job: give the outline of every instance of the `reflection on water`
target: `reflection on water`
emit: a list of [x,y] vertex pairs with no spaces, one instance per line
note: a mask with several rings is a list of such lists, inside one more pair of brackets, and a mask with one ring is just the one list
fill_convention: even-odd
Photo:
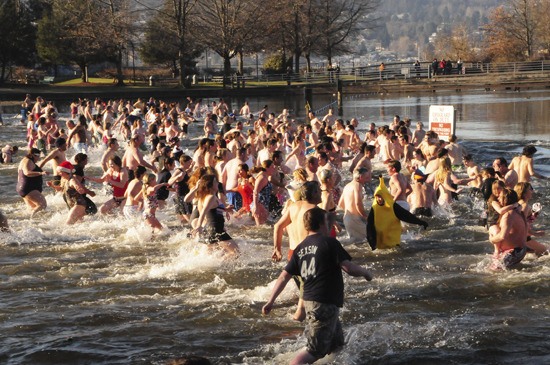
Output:
[[[396,96],[362,95],[349,95],[344,98],[343,119],[357,117],[361,123],[359,130],[363,132],[371,121],[378,125],[389,124],[395,114],[417,121],[423,121],[427,127],[429,105],[451,105],[455,107],[457,122],[457,134],[460,138],[470,140],[550,140],[550,125],[548,121],[550,114],[550,91],[495,92],[491,91],[483,94],[476,94],[463,92],[451,93],[435,93],[424,95]],[[280,98],[247,98],[253,112],[260,111],[266,103],[271,111],[278,112],[284,108],[290,109],[293,115],[297,115],[299,119],[305,117],[304,98],[288,97]],[[318,116],[323,116],[327,111],[323,108],[334,103],[336,99],[335,95],[315,95],[312,105],[312,110],[323,109]],[[238,110],[246,99],[234,99],[233,108]]]
[[[166,360],[189,354],[207,356],[216,364],[285,364],[305,343],[302,325],[289,320],[298,296],[294,285],[287,286],[270,317],[261,316],[260,311],[284,263],[271,263],[272,227],[249,227],[243,221],[229,220],[228,230],[241,247],[242,256],[234,262],[224,262],[218,254],[208,253],[205,246],[187,238],[187,230],[177,226],[171,202],[157,217],[170,227],[156,237],[139,221],[88,216],[83,224],[65,227],[66,207],[61,197],[47,192],[48,210],[39,218],[31,220],[20,198],[15,193],[16,165],[0,166],[0,207],[8,216],[14,233],[0,234],[0,288],[3,296],[0,302],[0,362],[8,364],[164,364]],[[439,210],[426,231],[412,228],[404,235],[404,242],[399,249],[371,252],[366,245],[351,245],[341,238],[356,263],[370,265],[376,277],[372,283],[345,276],[346,302],[342,312],[347,347],[323,363],[344,364],[382,363],[387,364],[465,364],[550,363],[549,329],[550,257],[528,257],[516,271],[494,273],[488,270],[491,250],[485,229],[477,225],[481,205],[463,193],[451,211]],[[550,95],[526,92],[476,95],[461,94],[390,98],[360,97],[346,99],[345,118],[360,117],[363,131],[369,122],[388,123],[394,114],[425,121],[430,103],[455,105],[459,120],[458,135],[482,167],[501,155],[509,160],[529,141],[535,141],[538,149],[535,166],[540,172],[550,173],[550,137],[544,117]],[[536,227],[549,229],[550,186],[546,180],[534,180],[535,200],[545,207]],[[303,100],[249,99],[253,112],[267,104],[276,113],[286,107],[303,116]],[[24,145],[24,129],[12,115],[3,115],[7,125],[0,127],[0,141]],[[91,150],[89,173],[99,175],[100,150]],[[91,184],[98,194],[95,199],[98,204],[110,198],[105,188]],[[317,98],[315,107],[330,103],[330,99]],[[202,126],[191,125],[191,133],[196,137]],[[349,173],[344,169],[344,178],[349,180]],[[186,147],[193,149],[194,139]],[[540,240],[549,245],[547,236]],[[235,109],[242,100],[232,103]]]

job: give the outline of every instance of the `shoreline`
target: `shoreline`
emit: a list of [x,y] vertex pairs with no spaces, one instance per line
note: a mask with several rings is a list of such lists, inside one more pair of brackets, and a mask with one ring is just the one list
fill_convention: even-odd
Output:
[[[173,86],[164,87],[136,86],[131,85],[120,87],[110,85],[70,86],[40,85],[24,85],[14,84],[0,86],[0,106],[15,107],[20,106],[25,94],[30,93],[34,97],[39,94],[49,100],[57,101],[78,98],[91,98],[96,97],[108,98],[147,98],[151,97],[168,99],[173,98],[243,98],[253,96],[267,97],[272,96],[300,96],[305,97],[305,90],[310,88],[313,95],[335,94],[337,90],[336,84],[313,84],[307,85],[298,83],[290,86],[268,86],[250,87],[237,89],[212,87],[198,85],[185,89]],[[540,90],[550,89],[550,75],[535,73],[536,74],[504,75],[439,76],[432,79],[396,79],[366,82],[362,81],[358,82],[345,81],[343,87],[343,95],[367,94],[383,95],[409,93],[420,94],[443,92],[482,91],[482,92]]]

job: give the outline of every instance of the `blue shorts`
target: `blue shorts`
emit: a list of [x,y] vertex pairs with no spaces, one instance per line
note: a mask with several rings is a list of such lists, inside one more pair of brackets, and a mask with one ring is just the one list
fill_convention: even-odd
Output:
[[86,143],[82,143],[80,142],[78,143],[74,143],[73,146],[74,150],[78,153],[82,153],[87,154],[87,149],[88,147]]
[[234,206],[235,211],[241,210],[242,206],[242,198],[239,192],[228,191],[226,194],[226,197],[229,204]]

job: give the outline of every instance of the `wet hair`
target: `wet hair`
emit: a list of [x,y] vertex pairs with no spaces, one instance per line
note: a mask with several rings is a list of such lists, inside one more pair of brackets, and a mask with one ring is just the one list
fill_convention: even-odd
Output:
[[321,182],[321,183],[325,183],[330,180],[333,175],[333,174],[332,170],[328,169],[322,169],[320,173],[319,174],[319,178]]
[[118,167],[122,168],[122,162],[121,158],[117,155],[113,155],[109,160],[113,162],[113,164],[117,165]]
[[210,174],[206,174],[201,177],[198,182],[197,185],[196,195],[197,199],[202,200],[208,195],[209,195],[211,190],[214,185],[215,182],[217,182],[217,177],[214,175]]
[[329,159],[329,158],[326,152],[319,152],[318,155],[318,159],[319,161],[322,160],[328,161]]
[[307,181],[308,177],[307,171],[303,168],[299,168],[295,170],[294,170],[293,174],[292,174],[295,180]]
[[525,198],[526,193],[533,190],[532,185],[528,182],[519,182],[519,183],[515,185],[514,190],[517,193],[519,201],[520,200],[524,200]]
[[375,146],[371,145],[367,145],[365,148],[365,153],[368,152],[375,152],[376,148]]
[[500,180],[496,180],[492,183],[491,188],[491,192],[493,196],[493,191],[495,188],[499,188],[503,189],[507,187],[506,186],[504,182]]
[[247,174],[248,176],[249,168],[248,164],[244,163],[243,164],[239,164],[239,169],[243,170],[243,171],[247,172]]
[[78,153],[74,156],[74,160],[76,164],[79,164],[83,162],[88,159],[88,158],[87,154],[83,153]]
[[389,162],[388,161],[388,166],[394,168],[397,172],[401,171],[402,165],[401,167],[401,163],[397,160],[393,160]]
[[481,175],[486,178],[489,177],[494,178],[496,173],[494,168],[490,167],[488,167],[481,170]]
[[144,174],[141,179],[143,184],[142,189],[142,195],[144,196],[144,200],[147,195],[147,190],[149,186],[149,182],[150,180],[154,180],[156,179],[155,174],[150,173],[148,174]]
[[60,137],[55,140],[55,146],[58,148],[64,146],[62,145],[66,145],[66,141],[65,138]]
[[277,158],[281,157],[282,158],[283,156],[282,151],[277,150],[273,152],[271,156],[271,159],[274,160]]
[[437,154],[437,158],[442,158],[448,155],[448,150],[444,148],[443,148],[439,150]]
[[190,156],[183,154],[179,157],[179,161],[182,166],[184,163],[189,161],[193,159]]
[[505,188],[501,194],[501,196],[503,199],[503,205],[510,205],[519,202],[518,195],[514,190],[507,188]]
[[141,179],[146,172],[147,171],[145,167],[140,165],[140,166],[137,167],[134,173],[136,179]]
[[31,148],[29,152],[26,156],[27,158],[31,159],[36,155],[40,156],[41,152],[39,149],[35,148]]
[[273,162],[274,161],[267,159],[269,160],[265,160],[262,162],[262,166],[265,170],[266,169],[272,166]]
[[297,191],[296,195],[294,196],[300,198],[296,200],[304,200],[310,203],[314,203],[316,204],[321,202],[315,202],[314,199],[316,195],[320,188],[319,182],[315,181],[306,181]]
[[368,169],[363,167],[358,168],[360,169],[355,169],[353,172],[353,178],[354,180],[358,180],[363,174],[368,172]]
[[536,147],[533,145],[528,145],[524,147],[523,150],[522,154],[528,157],[532,157],[537,151]]
[[421,149],[419,148],[417,149],[415,149],[414,152],[415,153],[419,155],[424,159],[425,159],[425,157]]
[[306,230],[312,232],[316,232],[320,231],[323,224],[326,224],[326,211],[318,207],[315,207],[308,210],[304,213],[304,225]]

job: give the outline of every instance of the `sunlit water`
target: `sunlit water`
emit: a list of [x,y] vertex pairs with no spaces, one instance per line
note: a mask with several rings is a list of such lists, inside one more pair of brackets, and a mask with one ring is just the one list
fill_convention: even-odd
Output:
[[[0,285],[2,296],[0,303],[0,364],[158,364],[188,354],[207,356],[213,363],[252,364],[284,364],[305,344],[303,325],[290,320],[297,300],[296,288],[289,284],[270,316],[262,317],[260,310],[284,264],[271,262],[272,227],[251,227],[233,219],[226,226],[241,248],[242,256],[230,263],[186,236],[188,230],[178,227],[171,204],[157,215],[168,228],[155,236],[140,222],[120,218],[87,217],[84,222],[67,228],[64,223],[68,212],[62,198],[45,189],[49,210],[33,221],[16,191],[16,164],[0,166],[0,206],[9,219],[13,233],[0,234]],[[412,226],[403,236],[401,248],[371,252],[366,245],[351,245],[340,237],[356,262],[371,267],[376,279],[370,283],[345,276],[346,298],[342,316],[348,346],[320,363],[349,364],[550,364],[550,303],[550,258],[527,257],[515,270],[495,273],[489,270],[491,249],[485,229],[477,224],[481,207],[464,193],[450,211],[438,211],[426,232]],[[550,129],[548,121],[550,93],[455,94],[385,98],[366,96],[345,99],[345,118],[356,116],[361,120],[360,132],[365,130],[367,122],[388,123],[395,114],[426,122],[430,103],[456,106],[459,138],[482,166],[501,155],[510,160],[529,142],[538,147],[534,168],[550,176]],[[1,143],[24,145],[24,129],[15,113],[4,112],[5,125],[0,128]],[[303,100],[251,99],[254,112],[267,103],[276,112],[287,106],[296,114],[302,115]],[[535,197],[545,207],[536,227],[548,228],[549,182],[534,179]],[[99,175],[100,150],[91,150],[89,173]],[[98,193],[97,204],[107,200],[107,191],[102,186],[90,184]],[[197,136],[202,127],[193,124],[190,134]],[[332,102],[318,98],[316,108]],[[190,150],[197,140],[185,141]],[[233,108],[240,108],[240,101],[233,101]],[[540,240],[550,245],[548,237]]]

